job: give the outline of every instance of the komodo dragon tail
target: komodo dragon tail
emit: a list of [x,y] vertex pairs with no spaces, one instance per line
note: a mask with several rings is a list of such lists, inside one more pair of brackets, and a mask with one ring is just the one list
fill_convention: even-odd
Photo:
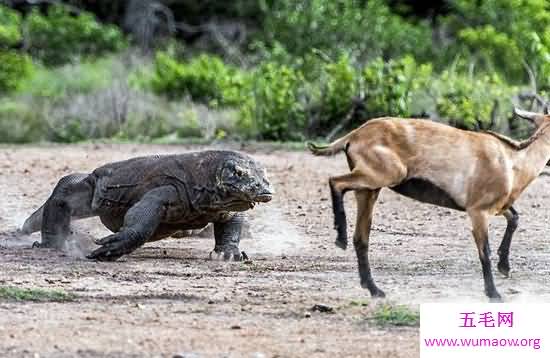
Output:
[[27,218],[22,227],[20,231],[24,234],[28,235],[41,229],[43,212],[43,206],[37,210],[29,217]]
[[332,156],[346,149],[349,141],[349,135],[354,132],[351,132],[346,135],[338,139],[327,145],[317,145],[312,142],[307,142],[307,146],[311,153],[317,156]]

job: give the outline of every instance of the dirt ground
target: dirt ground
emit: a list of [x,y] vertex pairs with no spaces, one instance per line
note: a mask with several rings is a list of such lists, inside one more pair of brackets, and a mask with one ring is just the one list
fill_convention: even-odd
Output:
[[[94,247],[90,237],[100,237],[108,233],[95,218],[77,222],[71,249],[65,253],[31,248],[32,241],[39,240],[39,233],[24,238],[13,233],[25,218],[45,200],[59,177],[69,173],[89,171],[103,163],[146,154],[174,153],[207,148],[195,146],[111,145],[89,145],[0,147],[0,286],[34,287],[64,290],[77,296],[74,301],[33,303],[0,300],[0,356],[101,357],[181,356],[195,357],[418,357],[418,327],[407,328],[380,326],[373,321],[372,314],[378,305],[385,303],[405,304],[417,311],[419,303],[434,301],[485,301],[480,265],[465,214],[415,202],[384,190],[377,205],[371,242],[371,260],[374,278],[387,295],[386,299],[373,301],[359,285],[354,249],[342,250],[335,247],[327,181],[328,175],[346,171],[344,157],[318,158],[304,153],[247,148],[243,149],[265,164],[277,194],[271,203],[259,205],[249,213],[250,231],[240,244],[253,261],[246,263],[209,261],[208,256],[214,245],[213,239],[197,238],[169,239],[149,244],[116,262],[103,263],[86,260],[82,256]],[[520,214],[520,226],[512,244],[511,256],[512,276],[508,280],[495,273],[497,287],[506,300],[515,302],[548,301],[550,297],[550,257],[547,240],[549,212],[546,208],[550,191],[550,176],[541,176],[523,195],[516,206]],[[494,265],[496,249],[505,227],[505,218],[494,218],[490,226]],[[345,199],[351,234],[355,218],[353,195]],[[334,313],[311,312],[315,303],[333,307]]]

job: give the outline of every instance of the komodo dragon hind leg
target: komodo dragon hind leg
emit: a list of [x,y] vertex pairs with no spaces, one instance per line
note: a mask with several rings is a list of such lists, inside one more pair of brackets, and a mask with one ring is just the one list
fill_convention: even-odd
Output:
[[140,201],[130,208],[124,217],[124,223],[118,232],[96,241],[97,244],[102,246],[91,253],[87,258],[103,261],[113,261],[126,254],[130,253],[151,239],[159,225],[165,212],[165,206],[169,204],[173,199],[178,197],[176,189],[170,186],[163,186],[152,190],[145,194]]
[[76,218],[82,218],[92,216],[91,202],[93,196],[94,184],[87,174],[72,174],[62,178],[58,183],[50,196],[43,206],[30,216],[25,222],[22,229],[23,233],[30,233],[41,230],[42,238],[41,243],[35,242],[32,247],[38,247],[62,249],[67,237],[70,233],[70,227],[71,217]]
[[[239,246],[244,219],[243,214],[237,214],[229,220],[224,222],[215,222],[214,225],[215,247],[213,251],[218,259],[223,255],[223,259],[227,261],[229,260],[240,261],[248,258],[246,254],[239,251]],[[211,251],[210,258],[213,256]]]

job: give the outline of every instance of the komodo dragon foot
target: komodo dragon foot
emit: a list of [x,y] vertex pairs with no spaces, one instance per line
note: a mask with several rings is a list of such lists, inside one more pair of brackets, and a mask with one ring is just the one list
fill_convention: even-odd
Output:
[[142,245],[142,241],[136,237],[132,237],[132,231],[123,231],[105,237],[95,241],[95,243],[102,246],[88,255],[87,258],[91,259],[95,259],[99,261],[114,261],[122,256],[130,253]]
[[31,247],[31,248],[50,249],[54,249],[63,250],[65,247],[65,242],[61,240],[52,241],[51,239],[48,241],[43,240],[42,242],[38,241],[34,241]]
[[210,259],[222,259],[226,261],[239,261],[248,259],[247,253],[239,251],[239,246],[244,219],[241,214],[237,214],[227,221],[214,223],[214,235],[216,244],[214,250],[209,254]]

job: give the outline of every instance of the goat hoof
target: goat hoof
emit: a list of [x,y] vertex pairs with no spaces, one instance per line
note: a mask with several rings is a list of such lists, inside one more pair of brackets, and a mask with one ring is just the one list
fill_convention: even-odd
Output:
[[335,245],[340,248],[344,250],[346,250],[348,245],[347,240],[340,240],[342,239],[337,238],[335,242]]
[[509,278],[510,276],[510,268],[508,264],[499,262],[497,266],[498,270],[504,277]]
[[380,289],[378,287],[374,287],[374,288],[366,283],[363,283],[362,281],[361,285],[363,288],[367,288],[373,298],[385,298],[386,296],[384,292]]
[[385,293],[381,290],[379,289],[377,289],[371,292],[371,296],[374,298],[384,298],[386,297]]

